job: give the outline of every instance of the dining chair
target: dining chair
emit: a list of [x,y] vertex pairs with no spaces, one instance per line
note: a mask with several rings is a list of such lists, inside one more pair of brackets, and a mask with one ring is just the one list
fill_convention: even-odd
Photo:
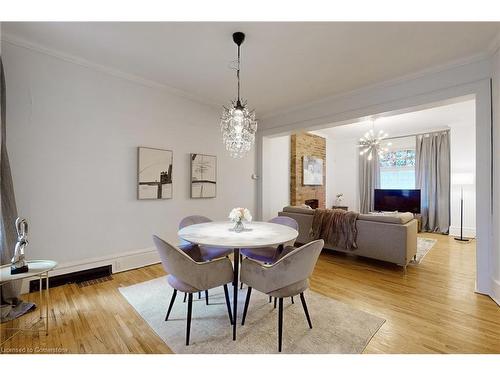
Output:
[[[246,248],[240,250],[240,253],[244,256],[261,262],[270,264],[275,262],[278,258],[281,252],[286,248],[289,250],[294,247],[295,240],[291,240],[286,243],[279,246],[273,246],[254,248]],[[298,231],[298,224],[296,220],[292,218],[285,216],[279,216],[271,219],[267,222],[272,223],[279,224],[288,226]]]
[[[271,264],[278,260],[278,259],[283,252],[289,252],[294,249],[295,240],[292,240],[278,246],[270,246],[257,248],[245,249],[241,249],[240,252],[241,255],[264,263]],[[278,216],[269,220],[268,222],[278,224],[285,225],[290,227],[298,231],[298,224],[296,220],[290,217],[284,216]],[[242,289],[243,283],[242,281],[240,284],[240,289]],[[294,303],[293,296],[291,298],[292,303]],[[270,295],[269,302],[273,301],[272,300]],[[276,298],[275,300],[275,308],[276,306]],[[240,261],[241,264],[241,258]]]
[[161,262],[165,270],[168,274],[167,281],[174,290],[169,305],[165,319],[167,322],[171,311],[178,291],[187,293],[188,297],[186,337],[186,344],[189,346],[193,298],[193,293],[204,291],[220,286],[223,286],[229,318],[231,325],[235,322],[232,317],[227,284],[233,282],[233,273],[232,262],[227,258],[220,258],[203,262],[198,262],[191,258],[188,254],[177,247],[172,245],[155,235],[154,234],[153,239],[160,256]]
[[[233,249],[228,249],[213,247],[200,246],[184,240],[181,240],[179,247],[182,250],[188,253],[195,260],[201,262],[215,259],[225,257],[232,253]],[[213,221],[205,216],[197,215],[192,215],[186,217],[181,220],[178,226],[179,230],[183,228],[191,225],[209,222]],[[206,304],[209,305],[208,291],[204,291],[205,295]],[[186,302],[187,292],[184,296],[184,302]],[[198,293],[198,298],[201,298],[201,292]]]
[[304,296],[304,292],[309,286],[309,279],[314,269],[315,265],[324,245],[324,240],[316,240],[295,249],[280,258],[273,264],[264,264],[249,258],[244,258],[241,267],[241,279],[248,287],[242,319],[242,325],[244,325],[248,309],[252,288],[278,299],[278,351],[281,352],[282,346],[283,318],[283,298],[299,295],[301,300],[303,309],[309,326],[312,330],[312,324]]

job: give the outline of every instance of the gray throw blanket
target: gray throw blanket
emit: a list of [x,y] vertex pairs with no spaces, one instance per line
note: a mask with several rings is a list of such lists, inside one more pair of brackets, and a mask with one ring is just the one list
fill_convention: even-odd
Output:
[[357,234],[356,221],[359,214],[355,212],[336,209],[316,209],[314,213],[312,225],[309,235],[312,240],[322,239],[330,245],[340,248],[350,250],[357,248]]

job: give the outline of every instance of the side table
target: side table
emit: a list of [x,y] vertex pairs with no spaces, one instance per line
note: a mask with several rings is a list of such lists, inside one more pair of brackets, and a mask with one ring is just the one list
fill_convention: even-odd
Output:
[[[10,270],[11,266],[10,264],[1,266],[0,271],[0,286],[13,281],[37,277],[39,278],[40,288],[39,292],[40,300],[40,304],[39,308],[40,314],[38,321],[45,319],[44,329],[31,329],[35,324],[28,328],[7,327],[1,329],[10,330],[16,330],[17,332],[0,343],[1,346],[20,332],[25,331],[45,331],[46,335],[48,335],[49,323],[49,307],[50,303],[49,282],[49,272],[57,266],[57,262],[50,260],[33,260],[27,262],[28,266],[28,272],[12,275]],[[45,318],[43,315],[43,310],[41,305],[43,298],[42,294],[45,294]],[[43,293],[42,282],[43,278],[46,282],[46,286],[45,293]]]

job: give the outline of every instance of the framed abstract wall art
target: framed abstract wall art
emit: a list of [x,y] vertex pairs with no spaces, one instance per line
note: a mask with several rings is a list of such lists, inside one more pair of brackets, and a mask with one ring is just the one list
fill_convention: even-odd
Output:
[[191,153],[191,198],[216,198],[217,173],[217,156]]
[[315,157],[309,156],[303,156],[303,185],[323,185],[323,159]]
[[143,147],[138,147],[138,176],[137,197],[139,200],[150,199],[168,199],[172,198],[172,176],[173,154],[171,150]]

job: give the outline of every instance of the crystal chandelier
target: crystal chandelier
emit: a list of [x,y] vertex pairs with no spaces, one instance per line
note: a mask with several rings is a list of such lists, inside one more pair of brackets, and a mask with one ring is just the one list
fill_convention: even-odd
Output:
[[221,130],[225,146],[232,158],[242,158],[250,151],[255,140],[255,134],[257,130],[257,123],[254,110],[250,111],[247,107],[246,102],[241,103],[240,96],[240,47],[244,40],[245,34],[241,32],[237,32],[233,34],[233,40],[238,47],[237,51],[237,65],[236,69],[237,73],[237,99],[232,101],[230,108],[224,107],[221,119]]
[[[388,152],[388,148],[383,146],[382,143],[383,140],[388,137],[388,134],[381,130],[376,134],[374,130],[375,122],[373,119],[372,125],[372,129],[366,133],[359,140],[358,148],[359,147],[361,148],[360,155],[368,154],[367,158],[368,162],[372,160],[375,153],[380,157],[382,157],[384,152]],[[391,145],[391,143],[387,143],[387,147]]]

